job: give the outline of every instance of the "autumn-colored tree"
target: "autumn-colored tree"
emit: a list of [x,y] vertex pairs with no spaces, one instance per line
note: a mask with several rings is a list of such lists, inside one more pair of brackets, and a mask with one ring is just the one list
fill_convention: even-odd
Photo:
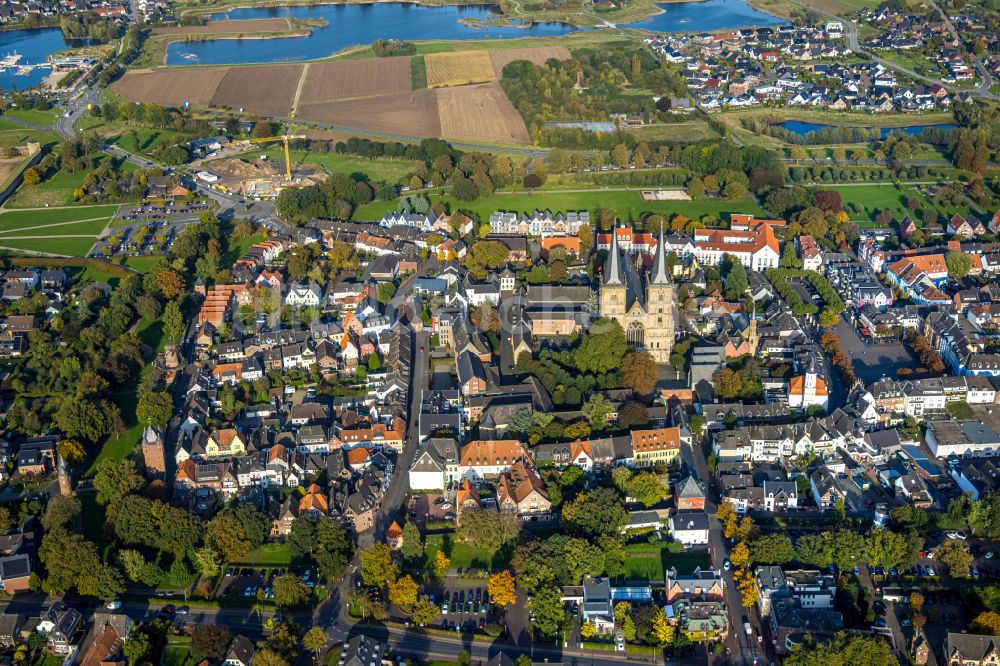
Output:
[[970,630],[976,633],[996,636],[1000,636],[1000,614],[992,611],[988,611],[980,614],[974,619],[970,626]]
[[728,499],[724,499],[718,504],[716,516],[723,526],[724,534],[725,538],[735,538],[738,527],[738,518],[734,504]]
[[590,622],[584,622],[581,626],[580,630],[580,634],[582,638],[587,639],[593,638],[597,633],[597,629],[596,625]]
[[67,461],[70,465],[75,466],[83,462],[86,456],[86,452],[83,446],[79,441],[72,439],[64,439],[59,442],[57,448],[59,455]]
[[170,268],[165,268],[158,273],[156,277],[156,284],[165,298],[172,300],[182,293],[185,285],[184,278],[180,273]]
[[398,606],[406,612],[410,612],[416,604],[419,590],[417,583],[408,574],[395,581],[390,581],[388,587],[388,596],[390,601]]
[[491,600],[500,608],[516,603],[516,594],[514,577],[508,569],[489,576],[487,587]]
[[625,355],[622,366],[622,383],[639,395],[646,395],[652,393],[656,383],[658,374],[655,360],[650,352],[632,352]]
[[446,578],[452,561],[443,553],[445,552],[438,550],[436,556],[434,566],[435,576],[442,580]]
[[916,592],[916,591],[911,593],[909,601],[911,609],[915,612],[920,612],[923,607],[925,600],[924,596],[920,592]]
[[730,554],[730,560],[733,566],[741,569],[749,566],[750,560],[750,555],[748,546],[743,542],[741,541],[733,548]]
[[746,569],[739,569],[734,576],[738,590],[740,590],[742,605],[746,608],[752,607],[757,603],[758,595],[755,581],[751,572]]
[[666,618],[665,612],[663,608],[658,608],[653,618],[650,634],[653,639],[662,646],[673,642],[675,630],[673,626],[669,624]]

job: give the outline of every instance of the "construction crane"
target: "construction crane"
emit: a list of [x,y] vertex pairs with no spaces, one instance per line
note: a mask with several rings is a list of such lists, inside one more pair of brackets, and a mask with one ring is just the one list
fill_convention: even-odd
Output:
[[303,135],[298,135],[286,134],[279,136],[246,139],[249,143],[256,144],[267,143],[277,141],[282,141],[284,147],[285,169],[286,180],[291,181],[292,177],[289,145],[289,141],[295,139],[302,139],[307,138]]

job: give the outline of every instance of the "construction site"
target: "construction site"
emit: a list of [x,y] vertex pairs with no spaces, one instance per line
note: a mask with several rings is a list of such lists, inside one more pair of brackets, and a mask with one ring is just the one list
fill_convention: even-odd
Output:
[[[202,161],[200,167],[215,177],[211,186],[226,192],[240,194],[247,198],[260,200],[274,198],[286,187],[313,185],[325,181],[328,175],[320,168],[309,165],[295,165],[294,171],[288,151],[287,139],[298,138],[289,136],[237,141],[227,148],[217,151],[217,157],[208,161]],[[284,160],[274,160],[263,154],[251,152],[259,150],[256,144],[285,140]]]

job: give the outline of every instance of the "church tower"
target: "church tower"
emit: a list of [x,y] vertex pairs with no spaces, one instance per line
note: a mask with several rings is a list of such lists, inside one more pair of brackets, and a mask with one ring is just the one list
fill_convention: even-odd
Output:
[[675,302],[675,287],[670,276],[666,256],[664,232],[661,228],[647,290],[647,317],[645,343],[645,349],[650,352],[659,363],[667,363],[675,341],[674,318],[673,313]]
[[600,315],[618,322],[625,331],[628,343],[635,348],[650,352],[658,363],[667,363],[674,343],[674,324],[675,286],[671,280],[666,258],[665,241],[662,230],[652,268],[645,281],[640,276],[638,267],[622,255],[618,245],[617,229],[612,229],[611,247],[605,263],[599,294]]
[[166,471],[166,463],[163,437],[159,430],[151,425],[147,425],[143,432],[142,441],[142,446],[143,456],[147,477],[151,479],[164,479]]

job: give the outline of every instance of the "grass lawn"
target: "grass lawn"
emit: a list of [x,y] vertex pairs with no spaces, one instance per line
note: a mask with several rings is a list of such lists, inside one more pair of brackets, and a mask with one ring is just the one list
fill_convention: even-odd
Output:
[[94,243],[96,237],[71,238],[10,239],[0,235],[0,246],[12,249],[55,254],[59,255],[83,257],[87,255]]
[[232,562],[227,564],[240,565],[269,565],[278,566],[291,564],[292,556],[287,546],[282,543],[268,543],[263,545],[251,552],[239,562]]
[[41,110],[27,109],[9,109],[5,114],[6,116],[36,125],[47,126],[54,124],[61,113],[58,109]]
[[476,568],[494,570],[506,567],[509,563],[511,554],[502,551],[492,555],[488,550],[471,547],[457,541],[454,534],[432,534],[425,537],[425,565],[428,570],[433,568],[437,552],[443,549],[445,553],[451,560],[452,568],[461,569]]
[[[916,196],[921,199],[921,207],[931,206],[936,209],[942,222],[945,218],[957,213],[968,215],[970,211],[968,207],[936,206],[932,200],[919,194],[913,186],[903,185],[901,190],[890,184],[883,185],[870,185],[839,187],[832,188],[840,193],[844,206],[854,219],[874,221],[878,211],[889,209],[897,221],[908,215],[918,220],[920,215],[906,208],[907,197]],[[862,213],[856,213],[850,208],[850,204],[860,204],[863,208]]]
[[228,240],[228,248],[221,261],[222,265],[231,265],[251,247],[255,244],[263,241],[264,237],[256,234],[246,238],[237,238],[231,235]]
[[697,566],[706,567],[709,563],[708,554],[703,551],[683,551],[679,553],[670,553],[665,542],[650,544],[634,544],[626,546],[625,577],[630,580],[647,580],[653,582],[663,582],[665,571],[675,566],[679,573],[689,573]]
[[124,265],[137,271],[145,273],[151,271],[160,261],[162,257],[156,256],[143,256],[133,257],[129,256],[125,261]]
[[25,145],[29,141],[38,141],[43,149],[50,149],[57,145],[62,139],[54,131],[44,130],[34,130],[23,126],[10,123],[6,123],[0,127],[0,146],[8,147]]
[[[329,173],[341,173],[346,174],[363,173],[373,182],[386,181],[394,184],[416,168],[416,162],[403,159],[374,159],[330,153],[321,153],[298,150],[289,152],[294,166],[304,164],[317,164]],[[270,160],[283,165],[284,161],[283,148],[271,147],[259,154],[266,154]]]
[[101,217],[108,218],[115,214],[119,205],[102,205],[100,206],[79,206],[33,210],[6,210],[0,214],[0,233],[6,232],[12,229],[49,224],[82,220]]
[[629,132],[634,134],[640,141],[680,141],[693,142],[719,138],[719,134],[710,127],[706,121],[700,120],[692,120],[679,123],[649,125],[630,127]]
[[33,666],[61,666],[63,660],[54,655],[40,654],[31,662]]
[[167,645],[161,662],[163,666],[194,666],[194,661],[192,658],[188,647],[179,645]]
[[[644,213],[660,213],[669,216],[680,213],[694,220],[706,215],[720,216],[731,213],[748,213],[763,216],[763,211],[753,199],[748,198],[733,202],[714,199],[691,201],[643,201],[638,189],[618,191],[596,189],[587,192],[521,192],[513,194],[496,194],[491,197],[470,202],[461,202],[448,195],[433,194],[429,197],[432,202],[442,200],[453,209],[470,210],[479,215],[481,221],[488,221],[493,212],[498,210],[524,212],[548,209],[553,213],[580,210],[587,210],[595,215],[598,208],[614,209],[622,220],[637,219]],[[379,201],[359,207],[352,217],[356,220],[378,220],[395,205],[390,202]]]
[[184,133],[173,130],[163,129],[135,128],[135,137],[133,137],[131,129],[124,128],[121,134],[112,141],[121,148],[133,154],[139,154],[148,150],[159,141],[185,135]]

